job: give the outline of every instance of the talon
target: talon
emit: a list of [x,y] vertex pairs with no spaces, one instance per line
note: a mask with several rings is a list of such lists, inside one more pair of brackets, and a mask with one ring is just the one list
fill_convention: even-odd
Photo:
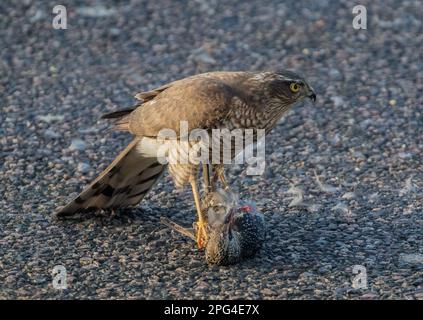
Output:
[[203,209],[202,210],[201,200],[199,196],[198,189],[196,183],[195,176],[191,176],[190,181],[194,198],[196,208],[198,216],[197,228],[196,241],[199,248],[204,248],[205,244],[206,242],[207,244],[207,239],[206,224],[207,224],[205,215]]
[[207,223],[198,221],[197,224],[197,234],[196,239],[198,247],[199,249],[204,248],[207,243],[208,238],[206,230],[206,224]]

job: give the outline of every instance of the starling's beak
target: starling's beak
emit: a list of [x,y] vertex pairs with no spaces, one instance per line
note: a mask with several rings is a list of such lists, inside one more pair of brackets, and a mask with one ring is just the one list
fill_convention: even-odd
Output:
[[316,100],[316,94],[313,88],[309,87],[309,91],[308,98],[313,101],[314,104]]

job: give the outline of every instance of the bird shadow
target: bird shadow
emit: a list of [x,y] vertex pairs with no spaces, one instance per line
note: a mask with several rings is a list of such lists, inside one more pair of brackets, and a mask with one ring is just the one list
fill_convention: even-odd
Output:
[[93,211],[81,212],[69,217],[60,218],[53,216],[51,220],[52,222],[65,227],[70,227],[76,224],[85,224],[94,223],[104,227],[122,227],[137,224],[143,225],[147,227],[151,226],[152,231],[157,230],[157,225],[164,227],[166,226],[161,223],[161,218],[164,217],[182,224],[189,228],[192,224],[193,215],[189,214],[185,208],[177,207],[165,208],[157,206],[153,206],[149,205],[130,208],[124,208],[114,211],[116,212],[108,211],[97,212]]

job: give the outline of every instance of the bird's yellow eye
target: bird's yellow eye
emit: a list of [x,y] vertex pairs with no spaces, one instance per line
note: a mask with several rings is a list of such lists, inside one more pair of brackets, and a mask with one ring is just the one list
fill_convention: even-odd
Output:
[[290,84],[290,90],[295,93],[297,93],[300,89],[300,85],[297,83],[294,82]]

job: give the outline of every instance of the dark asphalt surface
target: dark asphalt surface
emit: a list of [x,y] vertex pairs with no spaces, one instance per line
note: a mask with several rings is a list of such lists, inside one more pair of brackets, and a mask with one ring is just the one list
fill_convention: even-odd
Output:
[[[102,8],[94,1],[64,1],[68,12],[68,30],[54,30],[51,24],[54,1],[0,1],[0,266],[0,299],[170,298],[357,299],[423,299],[423,192],[422,154],[423,144],[423,5],[421,1],[359,1],[368,9],[368,30],[355,30],[352,26],[352,3],[348,1],[189,1],[102,1]],[[64,204],[105,168],[131,138],[127,134],[111,132],[107,123],[99,120],[101,114],[133,105],[135,93],[193,74],[213,70],[265,70],[280,67],[293,69],[303,73],[317,91],[318,103],[299,105],[287,114],[266,140],[266,170],[262,176],[246,176],[244,165],[230,167],[228,178],[242,198],[253,199],[265,214],[269,229],[265,248],[253,259],[231,267],[211,267],[205,263],[203,254],[189,240],[171,232],[159,223],[161,215],[188,225],[196,218],[189,190],[174,191],[167,175],[138,208],[114,218],[89,217],[75,221],[56,222],[50,217],[56,206]],[[68,290],[53,289],[51,272],[55,265],[65,265],[68,276]],[[353,289],[353,265],[364,265],[367,270],[368,289]]]

